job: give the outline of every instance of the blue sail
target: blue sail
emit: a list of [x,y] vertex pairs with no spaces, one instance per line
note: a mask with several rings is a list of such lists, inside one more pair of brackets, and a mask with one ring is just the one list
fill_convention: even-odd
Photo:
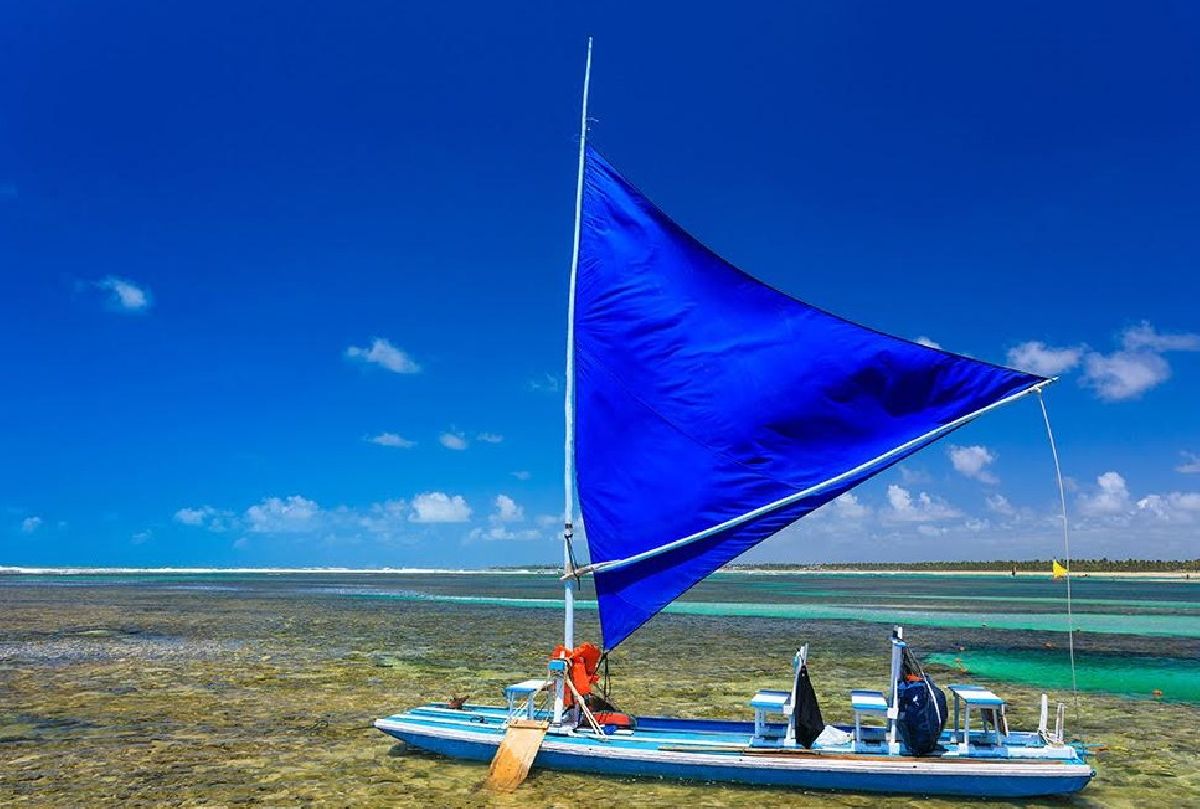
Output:
[[576,450],[577,484],[597,593],[605,649],[614,648],[662,608],[711,573],[782,528],[961,425],[976,413],[1045,382],[1042,378],[920,345],[849,322],[781,293],[733,267],[682,230],[589,147],[586,159],[575,317]]

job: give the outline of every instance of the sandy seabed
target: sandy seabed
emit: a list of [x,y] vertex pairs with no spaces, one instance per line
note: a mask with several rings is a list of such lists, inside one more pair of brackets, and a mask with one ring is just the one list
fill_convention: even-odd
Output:
[[[539,673],[560,626],[557,612],[442,603],[343,598],[268,584],[245,587],[83,586],[24,585],[0,587],[0,804],[39,806],[562,806],[738,807],[779,806],[961,806],[963,801],[816,793],[536,772],[515,796],[497,799],[478,790],[486,768],[408,750],[370,727],[372,719],[413,705],[458,694],[499,703],[503,685]],[[630,712],[748,718],[747,699],[759,687],[787,687],[789,659],[798,642],[813,641],[813,677],[828,721],[849,721],[846,688],[881,684],[886,677],[886,632],[878,626],[829,621],[805,627],[781,620],[672,615],[659,618],[620,649],[614,660],[615,700]],[[1046,801],[1050,806],[1200,806],[1200,761],[1194,753],[1200,706],[1089,693],[1069,718],[1069,732],[1106,746],[1093,760],[1099,774],[1088,789],[1069,801]],[[1010,699],[1013,727],[1034,726],[1039,689],[990,681]],[[984,641],[988,634],[917,627],[908,636],[917,649]],[[596,634],[593,615],[583,615],[580,636]]]

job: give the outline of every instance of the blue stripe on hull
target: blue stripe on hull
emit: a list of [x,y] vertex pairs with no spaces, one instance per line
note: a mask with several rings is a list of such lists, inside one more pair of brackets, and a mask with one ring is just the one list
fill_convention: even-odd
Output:
[[[831,772],[813,769],[783,769],[692,764],[620,758],[602,758],[542,749],[536,757],[534,767],[615,776],[631,776],[740,783],[750,785],[861,792],[986,797],[1032,797],[1070,794],[1085,788],[1091,775],[1026,777],[964,775]],[[421,733],[384,730],[388,734],[420,749],[454,758],[485,762],[490,761],[496,750],[497,737],[475,741],[445,738]]]

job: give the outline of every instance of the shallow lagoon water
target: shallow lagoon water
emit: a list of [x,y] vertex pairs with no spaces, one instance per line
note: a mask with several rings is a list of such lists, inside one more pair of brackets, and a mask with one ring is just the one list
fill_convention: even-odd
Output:
[[[1182,701],[1200,704],[1200,662],[1190,658],[1141,656],[1127,657],[1117,654],[1084,654],[1081,666],[1077,666],[1075,686],[1082,691],[1093,691],[1141,697],[1154,697],[1171,701]],[[995,649],[956,653],[935,653],[927,656],[927,661],[970,672],[972,676],[1034,684],[1047,689],[1065,690],[1073,687],[1069,660],[1060,649],[1046,650],[1011,650]]]
[[[211,575],[0,578],[0,801],[32,805],[175,804],[510,806],[634,805],[645,806],[958,806],[962,801],[813,793],[536,773],[516,797],[495,800],[477,791],[485,769],[406,750],[368,726],[378,716],[422,702],[463,694],[498,702],[504,684],[536,674],[561,630],[554,577],[527,575]],[[748,717],[747,699],[759,687],[787,687],[789,655],[800,642],[812,643],[812,675],[828,721],[847,721],[849,687],[884,687],[890,610],[910,613],[908,636],[940,682],[968,679],[994,687],[1010,699],[1014,726],[1032,727],[1041,688],[1072,704],[1058,584],[1041,579],[727,574],[696,587],[672,613],[652,621],[613,655],[615,701],[633,712]],[[1103,629],[1076,634],[1082,694],[1068,713],[1068,731],[1106,748],[1093,759],[1099,775],[1086,791],[1065,805],[1200,805],[1200,764],[1194,754],[1200,707],[1191,686],[1200,654],[1200,588],[1195,583],[1076,579],[1076,617]],[[1166,633],[1140,634],[1143,624],[1117,620],[1168,618]],[[581,613],[579,635],[596,636],[595,612]]]

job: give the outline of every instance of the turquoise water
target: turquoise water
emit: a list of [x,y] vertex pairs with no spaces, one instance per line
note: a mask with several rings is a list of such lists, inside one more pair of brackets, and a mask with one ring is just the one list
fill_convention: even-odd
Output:
[[[681,601],[668,606],[663,612],[671,614],[816,620],[829,620],[959,628],[988,628],[1010,630],[1031,630],[1064,633],[1068,631],[1067,615],[1041,613],[1009,614],[998,612],[915,610],[897,608],[893,605],[854,607],[818,604],[780,604],[745,602],[711,602]],[[1077,613],[1072,624],[1077,632],[1194,638],[1200,638],[1200,616],[1163,614],[1141,615],[1094,613]],[[561,609],[561,599],[450,595],[413,592],[390,593],[353,593],[360,597],[447,602],[516,608]],[[576,603],[577,609],[593,611],[597,609],[597,602],[580,598]]]
[[[1153,602],[1140,601],[1133,598],[1072,598],[1073,607],[1088,606],[1098,606],[1128,608],[1140,610],[1197,610],[1197,602],[1189,601],[1171,601],[1157,600]],[[975,595],[971,597],[971,601],[1025,604],[1038,604],[1054,606],[1061,610],[1065,605],[1064,597],[1007,596]],[[880,591],[873,594],[880,599],[890,598],[914,601],[949,602],[962,602],[962,596],[939,595]],[[842,598],[847,595],[842,591],[830,590],[797,589],[793,587],[781,588],[781,592],[810,597]]]
[[[1200,702],[1200,663],[1193,659],[1145,656],[1133,658],[1122,656],[1088,656],[1076,670],[1076,681],[1079,689],[1179,701]],[[1059,650],[984,650],[955,653],[934,653],[927,656],[927,661],[963,671],[964,676],[979,676],[1025,683],[1052,690],[1066,691],[1073,687],[1069,659]]]
[[[664,611],[666,615],[778,621],[792,633],[796,624],[813,626],[802,631],[816,639],[845,632],[837,627],[891,625],[929,628],[940,645],[922,649],[928,662],[980,677],[1066,692],[1072,685],[1067,636],[1068,622],[1061,581],[1001,576],[959,577],[923,575],[772,575],[722,574],[701,585]],[[1200,703],[1200,586],[1190,581],[1091,578],[1075,582],[1073,625],[1079,690],[1135,697]],[[395,601],[470,605],[525,610],[560,610],[561,599],[541,596],[557,582],[547,578],[475,581],[413,580],[411,589],[388,589],[375,584],[333,588],[336,595]],[[584,614],[596,612],[596,600],[583,598],[575,603]]]
[[[720,573],[694,588],[631,641],[634,645],[660,622],[688,619],[721,622],[726,619],[778,622],[780,631],[818,640],[850,635],[857,638],[875,637],[880,627],[896,624],[926,631],[922,652],[930,662],[986,678],[1060,690],[1070,688],[1065,586],[1047,577],[997,575]],[[1192,581],[1094,577],[1075,578],[1073,605],[1078,688],[1149,699],[1160,690],[1165,701],[1200,701],[1200,583]],[[442,609],[481,607],[548,613],[562,608],[556,575],[519,573],[472,575],[445,573],[368,574],[123,573],[114,575],[0,575],[0,586],[109,587],[169,592],[216,591],[280,598],[307,597],[380,601],[398,606],[423,604]],[[584,623],[595,623],[596,600],[587,598],[587,579],[576,603]]]

